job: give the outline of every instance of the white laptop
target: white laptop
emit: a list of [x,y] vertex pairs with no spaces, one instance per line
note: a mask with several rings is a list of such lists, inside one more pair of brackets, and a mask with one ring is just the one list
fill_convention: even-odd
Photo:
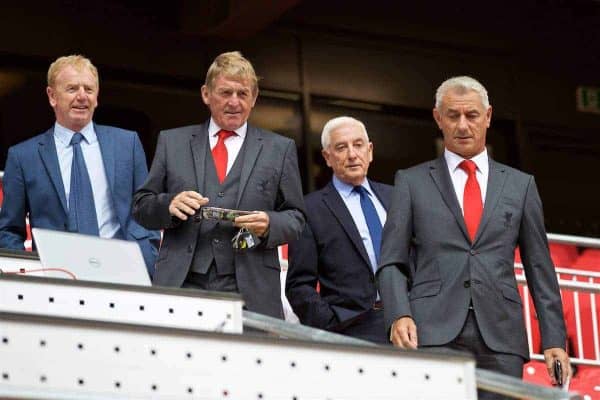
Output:
[[113,239],[108,239],[92,236],[37,228],[33,228],[32,233],[43,268],[48,270],[43,272],[44,276],[51,277],[146,286],[150,286],[151,282],[145,264],[140,248],[136,242]]

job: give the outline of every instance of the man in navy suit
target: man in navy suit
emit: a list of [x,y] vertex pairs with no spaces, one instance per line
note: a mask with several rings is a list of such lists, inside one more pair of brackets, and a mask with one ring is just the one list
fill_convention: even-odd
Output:
[[[142,251],[149,273],[152,274],[157,253],[155,245],[159,238],[158,232],[149,231],[137,224],[131,217],[131,206],[133,193],[143,182],[147,174],[146,158],[137,133],[113,127],[93,124],[92,118],[98,103],[99,82],[97,69],[88,59],[78,54],[59,58],[49,67],[47,93],[50,105],[54,111],[57,121],[48,131],[9,148],[4,175],[4,201],[0,214],[0,248],[24,249],[27,216],[32,227],[92,234],[107,238],[115,238],[137,241]],[[75,203],[85,208],[84,212],[77,213]]]
[[[290,243],[290,263],[287,277],[286,294],[294,311],[304,324],[380,343],[390,343],[385,331],[382,309],[375,284],[374,271],[377,265],[381,238],[381,228],[385,222],[392,187],[366,179],[368,168],[373,158],[373,147],[363,123],[353,118],[344,116],[332,119],[324,127],[322,135],[322,154],[334,174],[331,182],[322,189],[306,196],[307,223],[300,239]],[[317,281],[320,285],[320,292],[316,291]],[[370,204],[366,208],[365,200]]]

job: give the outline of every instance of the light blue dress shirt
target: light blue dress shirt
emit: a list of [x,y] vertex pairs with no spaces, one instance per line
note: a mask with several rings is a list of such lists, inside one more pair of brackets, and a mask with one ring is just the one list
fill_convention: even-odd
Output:
[[[80,131],[84,138],[80,144],[85,161],[92,187],[99,230],[100,237],[109,238],[113,238],[121,228],[113,205],[110,190],[106,176],[101,152],[92,121]],[[73,150],[70,144],[71,139],[75,132],[62,126],[56,121],[54,129],[54,140],[56,147],[62,180],[67,201],[69,200],[70,188],[71,170],[73,155]]]
[[[333,179],[333,184],[340,195],[351,215],[367,252],[373,271],[377,269],[377,264],[375,254],[368,227],[360,203],[360,195],[353,190],[354,186],[341,181],[334,174]],[[387,214],[385,209],[371,188],[367,179],[365,179],[361,186],[367,191],[374,205],[380,220],[382,227],[386,221]]]

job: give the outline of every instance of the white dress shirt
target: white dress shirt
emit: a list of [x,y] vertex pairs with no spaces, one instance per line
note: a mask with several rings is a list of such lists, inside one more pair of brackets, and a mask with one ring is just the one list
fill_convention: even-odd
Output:
[[[367,223],[360,204],[360,195],[352,189],[355,187],[340,180],[334,175],[333,178],[333,185],[340,195],[351,215],[359,233],[373,269],[375,271],[377,267],[377,262]],[[382,228],[386,221],[387,214],[385,209],[371,188],[367,179],[365,179],[361,186],[365,189],[374,205],[380,220]]]
[[[468,176],[467,172],[458,166],[465,159],[445,148],[444,155],[460,207],[464,214],[463,202],[464,190]],[[482,198],[482,203],[485,207],[485,201],[489,172],[489,162],[487,150],[484,150],[483,152],[470,159],[477,165],[476,174],[476,178],[480,187]]]
[[[92,187],[100,237],[109,238],[113,238],[120,229],[120,225],[118,221],[112,201],[110,190],[106,176],[101,152],[92,121],[80,131],[84,138],[81,142],[80,145]],[[54,140],[57,152],[61,175],[68,206],[70,191],[71,170],[73,157],[73,149],[70,143],[71,139],[75,132],[65,127],[56,122],[54,129]]]
[[[228,156],[226,174],[228,174],[232,167],[239,153],[244,141],[247,131],[247,121],[241,127],[235,130],[236,135],[231,136],[224,141]],[[211,150],[215,147],[218,141],[218,133],[221,129],[211,117],[208,130],[209,136],[209,142]]]

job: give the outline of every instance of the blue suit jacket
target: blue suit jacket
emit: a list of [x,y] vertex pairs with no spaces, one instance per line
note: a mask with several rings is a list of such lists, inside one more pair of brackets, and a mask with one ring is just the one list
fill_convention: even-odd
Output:
[[[286,295],[294,311],[303,323],[318,328],[343,332],[345,328],[354,319],[372,308],[376,300],[377,292],[374,274],[365,248],[353,219],[343,200],[331,182],[323,188],[306,196],[307,223],[300,239],[289,243],[289,265],[286,281]],[[369,180],[370,187],[387,211],[392,191],[392,186]],[[316,290],[316,283],[320,282],[320,294]],[[385,330],[383,326],[373,329]]]
[[[8,152],[3,181],[4,198],[0,215],[0,248],[23,250],[26,236],[26,218],[28,214],[31,227],[66,231],[68,224],[68,208],[53,135],[53,127],[46,132],[11,147]],[[158,250],[153,242],[158,243],[159,234],[142,227],[131,218],[131,208],[133,192],[145,181],[147,173],[146,158],[137,133],[109,126],[94,125],[100,148],[116,215],[127,240],[134,240],[138,242],[142,251],[149,273],[152,274]]]

